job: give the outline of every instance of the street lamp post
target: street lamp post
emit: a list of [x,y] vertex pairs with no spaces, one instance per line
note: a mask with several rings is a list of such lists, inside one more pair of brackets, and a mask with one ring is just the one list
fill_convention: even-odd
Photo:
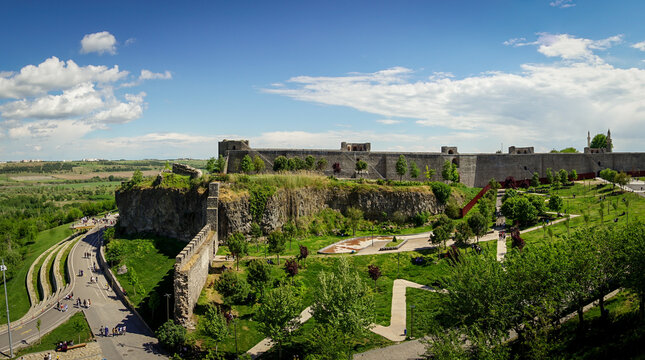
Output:
[[5,294],[6,307],[7,315],[7,324],[9,340],[10,352],[10,358],[14,358],[12,339],[10,325],[10,318],[8,302],[6,283],[6,279],[5,272],[7,268],[4,264],[4,259],[2,259],[2,264],[0,267],[0,271],[2,271],[3,275],[3,279]]
[[234,325],[235,343],[235,354],[236,354],[235,358],[238,359],[238,354],[239,354],[238,350],[237,333],[237,319],[234,318],[233,323],[234,321]]
[[410,338],[413,338],[413,318],[415,305],[412,305],[410,306],[411,310],[411,316],[410,333]]
[[163,295],[166,297],[167,301],[167,321],[169,321],[169,301],[171,294],[167,293]]

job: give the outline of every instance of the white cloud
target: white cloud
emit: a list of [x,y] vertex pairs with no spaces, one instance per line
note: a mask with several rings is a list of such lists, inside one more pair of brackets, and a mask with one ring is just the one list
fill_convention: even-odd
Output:
[[10,119],[39,118],[47,118],[51,119],[82,115],[91,112],[104,106],[101,96],[94,88],[93,83],[82,83],[71,89],[66,90],[60,95],[48,95],[31,100],[24,99],[8,103],[0,106],[0,115],[5,118]]
[[161,79],[163,80],[172,79],[172,75],[169,70],[168,72],[167,70],[163,73],[155,73],[145,69],[142,69],[139,78],[139,80]]
[[318,132],[294,131],[281,131],[267,132],[255,137],[250,138],[251,146],[258,148],[266,147],[269,148],[306,148],[313,149],[320,148],[335,149],[340,148],[341,141],[360,142],[379,142],[385,144],[385,146],[403,143],[408,144],[419,143],[423,141],[423,137],[417,135],[413,135],[402,133],[378,133],[371,131],[329,130],[330,131]]
[[4,72],[4,76],[0,76],[0,99],[12,98],[16,99],[31,96],[40,95],[55,90],[66,90],[86,82],[109,83],[118,81],[124,78],[129,73],[126,71],[120,71],[117,65],[111,67],[90,65],[82,67],[77,65],[74,61],[70,60],[66,62],[62,61],[55,57],[47,58],[43,63],[36,66],[32,65],[28,65],[24,67],[17,73]]
[[125,46],[129,46],[135,43],[136,42],[136,38],[128,38],[125,42]]
[[550,2],[550,6],[555,7],[564,8],[568,8],[576,6],[576,4],[572,1],[574,0],[557,0]]
[[94,129],[93,125],[81,121],[71,120],[39,120],[18,125],[8,129],[8,136],[13,139],[23,139],[36,138],[45,142],[53,140],[58,143],[80,138]]
[[588,61],[601,62],[600,58],[593,54],[593,50],[604,50],[614,45],[622,42],[622,35],[616,35],[605,39],[595,40],[580,38],[566,34],[537,33],[539,36],[537,40],[532,42],[526,42],[526,38],[515,38],[505,41],[503,45],[518,47],[522,46],[537,45],[539,52],[548,57],[559,57],[565,60],[579,60],[584,59]]
[[641,51],[645,51],[645,41],[641,41],[643,42],[636,43],[630,46],[633,48],[637,49]]
[[[614,136],[623,138],[623,144],[637,146],[637,139],[645,138],[645,97],[645,69],[633,68],[618,68],[600,61],[588,61],[588,50],[610,46],[620,40],[617,36],[599,41],[579,39],[583,46],[568,50],[554,44],[576,38],[567,36],[544,42],[542,52],[569,58],[566,62],[551,64],[522,64],[520,73],[489,72],[460,79],[443,78],[432,80],[412,80],[412,69],[396,68],[372,73],[330,77],[297,76],[288,80],[289,86],[263,90],[266,92],[290,97],[296,100],[347,107],[388,118],[414,118],[419,125],[436,127],[441,129],[478,134],[477,142],[498,148],[500,143],[533,145],[548,149],[561,142],[583,148],[587,130],[611,128]],[[455,142],[463,144],[463,136]]]
[[145,108],[144,97],[147,95],[143,92],[136,95],[128,94],[125,95],[127,102],[120,102],[113,99],[108,109],[99,112],[91,116],[92,119],[102,123],[126,123],[132,121],[141,117]]
[[95,52],[101,55],[107,53],[112,55],[116,54],[116,39],[113,35],[106,31],[99,32],[90,34],[86,34],[81,41],[81,53],[85,54]]
[[401,120],[387,119],[378,119],[380,120],[376,120],[376,122],[387,125],[391,125],[398,124],[402,122]]

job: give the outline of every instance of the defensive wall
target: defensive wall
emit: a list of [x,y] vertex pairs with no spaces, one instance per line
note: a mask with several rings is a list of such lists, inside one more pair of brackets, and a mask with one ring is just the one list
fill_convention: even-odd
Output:
[[[428,167],[436,170],[433,180],[440,180],[443,165],[446,160],[457,164],[460,175],[460,182],[468,186],[484,187],[492,177],[501,182],[509,176],[519,179],[531,179],[533,172],[538,172],[540,177],[545,177],[547,167],[555,171],[562,169],[570,171],[575,169],[578,173],[597,173],[606,168],[633,173],[645,170],[645,153],[557,153],[501,154],[462,154],[407,152],[385,152],[297,149],[254,149],[247,147],[240,150],[227,149],[222,155],[227,155],[227,171],[231,173],[240,172],[240,163],[245,154],[253,157],[257,155],[265,161],[266,171],[271,172],[274,160],[279,156],[304,158],[309,155],[319,158],[325,158],[328,162],[323,174],[344,178],[358,177],[354,166],[359,159],[368,163],[367,173],[363,173],[359,176],[374,179],[400,179],[395,167],[400,155],[404,155],[408,163],[415,162],[422,172]],[[336,173],[332,167],[334,163],[340,164],[340,171]],[[409,173],[402,178],[406,180],[414,180]],[[423,179],[422,173],[419,179]]]
[[218,248],[217,220],[219,188],[219,183],[210,183],[209,186],[206,210],[206,223],[202,228],[176,257],[174,269],[174,319],[184,326],[193,328],[192,316],[194,307],[206,282],[211,261]]

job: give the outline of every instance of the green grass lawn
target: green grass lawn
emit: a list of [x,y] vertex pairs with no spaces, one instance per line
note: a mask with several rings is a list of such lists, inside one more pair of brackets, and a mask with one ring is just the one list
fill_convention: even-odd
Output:
[[80,343],[87,342],[94,337],[82,311],[77,313],[73,315],[65,322],[60,325],[48,334],[42,337],[40,343],[35,344],[21,349],[15,353],[16,358],[31,353],[46,351],[52,351],[54,357],[56,356],[54,352],[58,342],[73,340],[75,344],[78,344],[80,338]]
[[[65,224],[39,233],[34,242],[26,247],[26,252],[22,267],[18,270],[13,278],[7,281],[7,290],[9,303],[10,313],[12,320],[16,320],[23,316],[28,310],[30,306],[29,298],[26,286],[28,268],[40,254],[55,244],[73,233],[73,231],[69,228],[70,224]],[[6,312],[0,312],[0,323],[6,323]],[[4,291],[0,291],[0,303],[5,303]]]
[[127,274],[117,275],[116,270],[118,266],[113,267],[113,271],[121,285],[128,295],[129,299],[153,329],[165,321],[165,317],[159,316],[154,317],[148,306],[148,301],[151,293],[156,291],[163,303],[156,310],[158,316],[165,308],[165,301],[162,294],[173,293],[173,274],[176,255],[185,247],[186,243],[174,239],[159,237],[113,239],[112,241],[123,242],[126,250],[122,263],[126,264],[130,273],[134,272],[139,281],[139,287],[135,290]]
[[63,281],[63,286],[65,286],[69,283],[68,279],[71,278],[72,274],[69,274],[68,269],[66,265],[69,257],[69,255],[72,249],[78,241],[79,241],[81,237],[80,236],[72,240],[72,244],[68,246],[66,250],[63,253],[60,260],[60,266],[61,274]]
[[44,295],[38,285],[39,281],[39,271],[43,264],[47,256],[51,250],[49,249],[45,251],[43,256],[38,261],[34,266],[34,268],[31,281],[38,295],[38,300],[42,300],[44,299]]

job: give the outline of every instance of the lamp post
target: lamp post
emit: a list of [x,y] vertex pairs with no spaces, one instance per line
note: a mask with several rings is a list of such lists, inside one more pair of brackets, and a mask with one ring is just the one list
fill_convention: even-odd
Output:
[[167,321],[169,321],[169,301],[171,294],[167,293],[163,295],[166,297],[167,301]]
[[411,316],[410,333],[410,338],[413,338],[413,318],[415,305],[412,305],[410,306],[411,310]]
[[235,343],[235,358],[238,359],[238,354],[239,354],[238,350],[237,333],[237,319],[235,318],[233,319],[234,325]]
[[9,340],[10,352],[10,358],[14,357],[13,351],[12,340],[10,325],[10,318],[8,302],[6,283],[6,279],[5,272],[7,268],[4,264],[4,259],[2,259],[2,263],[0,266],[0,271],[2,271],[3,275],[3,279],[5,294],[6,307],[7,315],[7,324]]

